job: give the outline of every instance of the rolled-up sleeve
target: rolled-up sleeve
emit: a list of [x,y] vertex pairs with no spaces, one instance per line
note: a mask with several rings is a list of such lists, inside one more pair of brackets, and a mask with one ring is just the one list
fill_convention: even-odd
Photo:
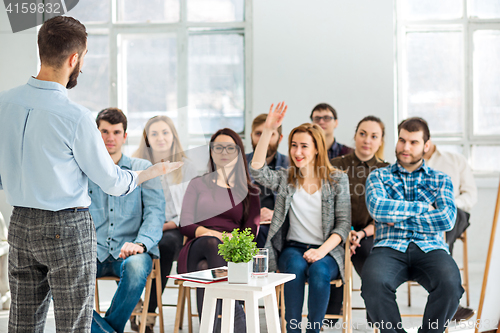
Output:
[[114,163],[105,147],[104,143],[94,121],[91,117],[90,113],[83,115],[79,122],[74,137],[73,146],[72,148],[74,157],[80,168],[86,175],[106,193],[110,195],[117,196],[125,195],[133,191],[137,185],[137,174],[132,171],[122,169]]

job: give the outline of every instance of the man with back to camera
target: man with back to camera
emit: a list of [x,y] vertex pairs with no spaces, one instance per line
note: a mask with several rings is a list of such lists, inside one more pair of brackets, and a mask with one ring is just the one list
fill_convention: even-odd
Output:
[[[92,202],[89,209],[96,228],[97,244],[97,277],[115,276],[120,278],[117,289],[104,318],[94,311],[92,326],[92,333],[107,332],[123,332],[126,323],[140,298],[152,268],[152,256],[159,257],[158,243],[162,236],[162,228],[165,218],[165,200],[160,179],[154,179],[141,184],[127,196],[117,197],[105,194],[103,190],[89,179],[89,192]],[[126,140],[127,118],[120,109],[114,108],[103,109],[98,115],[96,122],[107,150],[114,163],[124,170],[143,170],[152,165],[149,161],[137,158],[131,158],[121,153],[121,149]],[[146,332],[153,332],[152,326],[146,326]]]
[[[269,229],[269,225],[273,215],[276,194],[269,189],[257,183],[255,184],[260,188],[259,197],[260,195],[261,212],[260,216],[261,218],[260,225],[256,241],[258,248],[264,248]],[[283,138],[282,131],[282,126],[280,125],[278,129],[273,132],[266,156],[266,164],[273,170],[289,167],[288,157],[278,152],[278,148]],[[267,118],[267,114],[260,114],[253,120],[251,137],[253,150],[255,149],[263,131],[265,122]],[[250,165],[254,152],[246,154],[247,163]]]
[[350,153],[354,151],[352,148],[337,142],[334,136],[334,131],[338,125],[338,119],[336,110],[333,107],[326,103],[320,103],[314,107],[310,115],[310,118],[312,122],[319,125],[324,131],[329,160],[330,160],[336,157],[345,155]]
[[451,179],[446,174],[428,167],[422,158],[430,147],[430,135],[427,123],[423,119],[415,117],[402,121],[398,127],[398,141],[396,147],[397,163],[372,171],[367,178],[366,187],[366,201],[368,210],[375,221],[376,235],[372,251],[365,263],[362,274],[362,295],[367,309],[367,313],[376,327],[380,327],[382,332],[404,332],[395,294],[398,286],[409,280],[416,281],[429,292],[422,325],[418,332],[437,332],[442,333],[457,309],[463,291],[459,269],[450,254],[442,233],[453,228],[456,216],[456,209]]
[[[454,242],[462,235],[469,225],[470,211],[477,201],[477,188],[475,182],[473,173],[465,157],[461,154],[443,151],[439,150],[434,143],[430,139],[430,150],[423,156],[428,166],[445,173],[450,176],[453,185],[455,201],[457,208],[457,218],[454,228],[446,233],[446,241],[449,247],[450,254],[452,255]],[[467,307],[463,307],[459,304],[457,311],[452,319],[458,322],[462,320],[468,320],[474,315],[475,311]]]
[[85,27],[78,21],[70,17],[59,16],[46,21],[39,30],[38,43],[41,66],[38,76],[30,78],[28,84],[0,93],[0,188],[6,191],[7,201],[14,207],[9,228],[9,278],[12,300],[9,318],[9,332],[43,332],[50,299],[54,300],[54,310],[57,332],[89,332],[91,327],[96,268],[96,242],[95,229],[89,212],[88,177],[109,194],[119,196],[131,193],[138,184],[179,167],[179,163],[159,163],[143,171],[122,170],[114,164],[104,146],[102,139],[89,110],[70,101],[67,96],[67,89],[75,87],[87,48],[87,35]]

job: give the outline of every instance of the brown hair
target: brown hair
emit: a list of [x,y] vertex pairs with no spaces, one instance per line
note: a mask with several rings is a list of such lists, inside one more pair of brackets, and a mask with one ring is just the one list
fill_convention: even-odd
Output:
[[[171,156],[168,157],[170,162],[184,161],[183,159],[187,158],[182,147],[179,137],[174,124],[170,117],[164,116],[155,116],[148,120],[143,131],[143,134],[139,144],[139,146],[132,156],[148,160],[152,163],[156,163],[153,159],[153,153],[148,138],[148,134],[150,126],[155,123],[161,121],[165,122],[169,126],[173,136],[172,146],[170,148]],[[174,183],[179,184],[182,180],[182,168],[178,168],[178,169],[172,172],[173,179]]]
[[371,115],[368,116],[364,117],[363,119],[359,121],[356,127],[355,133],[355,137],[356,135],[360,125],[364,122],[371,121],[378,123],[381,128],[382,132],[381,144],[379,148],[375,154],[375,156],[381,160],[384,160],[384,149],[385,139],[384,141],[385,135],[385,126],[381,119],[375,116]]
[[291,157],[292,140],[295,133],[306,133],[310,135],[318,152],[315,158],[314,163],[315,172],[314,176],[323,180],[333,182],[332,174],[340,171],[333,167],[329,162],[324,133],[321,127],[317,124],[305,123],[295,128],[290,132],[288,140],[289,158],[290,164],[288,176],[288,183],[294,187],[297,182],[302,186],[304,179],[298,167],[296,166],[294,161]]
[[113,125],[117,124],[122,123],[124,131],[124,133],[126,133],[127,127],[127,119],[123,112],[120,109],[112,107],[113,108],[108,108],[104,109],[98,113],[96,120],[97,127],[99,128],[100,124],[102,120],[107,122]]
[[[266,122],[267,116],[268,115],[264,113],[259,115],[253,120],[252,125],[252,133],[255,129],[255,128]],[[282,133],[282,125],[280,125],[277,130],[278,133],[281,137]]]
[[68,57],[75,52],[81,57],[86,48],[87,40],[87,34],[85,26],[75,19],[71,17],[63,16],[57,16],[46,21],[39,30],[38,39],[39,56],[42,64],[56,68],[60,68]]
[[417,117],[412,117],[402,121],[398,126],[398,136],[402,128],[409,132],[415,132],[422,131],[423,133],[423,137],[424,145],[430,138],[430,133],[429,129],[428,124],[423,118]]
[[[235,185],[233,190],[240,195],[236,197],[242,197],[244,192],[248,191],[243,201],[243,216],[241,222],[240,220],[241,226],[248,219],[250,206],[250,195],[256,195],[257,191],[256,187],[253,184],[248,171],[248,165],[245,154],[243,142],[238,134],[229,128],[223,128],[213,134],[210,140],[210,148],[217,137],[221,135],[227,135],[233,139],[239,150],[237,162],[233,170],[232,175],[228,175],[228,183],[230,177],[235,177]],[[211,182],[216,183],[218,175],[216,166],[214,162],[210,150],[208,168],[208,175]]]
[[330,105],[326,103],[321,103],[317,105],[316,105],[311,112],[310,117],[311,121],[313,117],[313,113],[316,111],[321,111],[326,110],[331,112],[334,118],[334,120],[336,120],[338,119],[336,110]]

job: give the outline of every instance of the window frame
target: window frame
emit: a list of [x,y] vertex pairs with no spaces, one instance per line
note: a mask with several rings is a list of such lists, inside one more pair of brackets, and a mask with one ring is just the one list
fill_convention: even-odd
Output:
[[[253,97],[252,85],[253,35],[253,25],[252,0],[244,0],[244,20],[240,22],[187,22],[187,0],[179,0],[180,6],[179,22],[171,23],[154,22],[150,23],[140,23],[118,22],[117,0],[101,0],[110,2],[110,17],[108,23],[84,22],[89,36],[94,35],[103,35],[108,34],[109,46],[109,100],[110,106],[116,106],[122,109],[127,116],[128,112],[125,103],[126,87],[120,83],[120,67],[124,65],[120,63],[119,50],[119,35],[124,34],[132,35],[137,34],[175,34],[177,41],[177,130],[183,147],[205,145],[213,133],[205,133],[204,135],[188,134],[188,113],[181,110],[187,110],[188,100],[188,52],[189,36],[199,34],[242,34],[244,46],[244,108],[243,113],[244,127],[243,132],[239,133],[246,145],[250,145],[250,125],[253,119],[251,114]],[[138,138],[131,138],[133,142]]]
[[[454,134],[432,134],[433,143],[447,145],[462,145],[462,154],[466,157],[472,169],[472,150],[474,145],[500,146],[500,135],[474,135],[474,117],[473,54],[474,50],[473,37],[475,31],[482,30],[500,30],[500,19],[482,19],[475,17],[469,17],[469,13],[473,0],[462,0],[463,10],[463,17],[457,19],[407,20],[402,18],[402,1],[394,1],[396,18],[395,23],[396,33],[395,48],[395,80],[396,84],[395,93],[395,117],[398,121],[394,126],[397,137],[397,126],[400,121],[408,117],[408,113],[406,109],[406,95],[404,77],[405,70],[404,63],[406,59],[406,33],[411,32],[421,32],[462,31],[463,43],[462,100],[463,105],[462,116],[462,122],[463,128],[462,133]],[[498,177],[500,171],[483,171],[473,170],[476,176],[487,177]]]

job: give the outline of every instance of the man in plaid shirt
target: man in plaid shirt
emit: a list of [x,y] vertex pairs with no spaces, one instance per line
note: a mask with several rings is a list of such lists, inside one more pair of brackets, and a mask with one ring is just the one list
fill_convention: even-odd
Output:
[[463,292],[459,270],[449,251],[443,237],[444,232],[453,229],[456,217],[456,209],[452,183],[450,177],[443,173],[426,166],[422,156],[430,149],[430,133],[426,121],[420,118],[409,118],[399,124],[396,151],[397,162],[385,168],[378,169],[370,173],[366,182],[366,201],[369,212],[376,222],[376,235],[373,249],[364,266],[362,274],[362,296],[365,302],[368,316],[374,325],[380,328],[382,332],[404,332],[396,299],[396,288],[408,280],[416,281],[428,291],[429,295],[419,333],[426,332],[442,332],[456,311]]

